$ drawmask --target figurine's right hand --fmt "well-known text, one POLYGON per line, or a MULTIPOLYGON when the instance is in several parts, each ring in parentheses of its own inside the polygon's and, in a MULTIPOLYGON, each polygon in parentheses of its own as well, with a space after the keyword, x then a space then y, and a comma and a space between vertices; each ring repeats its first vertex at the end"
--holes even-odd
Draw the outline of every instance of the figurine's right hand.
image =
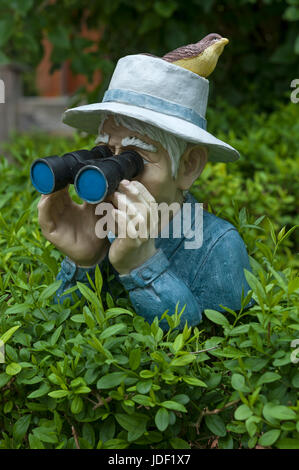
POLYGON ((61 251, 79 266, 87 267, 92 266, 100 262, 105 256, 108 251, 110 244, 107 238, 97 238, 95 231, 95 226, 100 217, 95 214, 95 206, 86 202, 81 205, 74 202, 71 198, 68 192, 68 188, 64 189, 48 195, 42 195, 38 205, 39 222, 43 235, 61 251))

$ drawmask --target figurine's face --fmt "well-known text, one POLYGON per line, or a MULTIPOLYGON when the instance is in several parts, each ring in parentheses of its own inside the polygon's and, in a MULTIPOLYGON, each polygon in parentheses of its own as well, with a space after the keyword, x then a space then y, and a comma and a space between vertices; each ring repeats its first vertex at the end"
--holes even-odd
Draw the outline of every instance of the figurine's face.
POLYGON ((101 135, 105 135, 109 142, 97 141, 98 145, 107 144, 114 154, 118 155, 125 150, 131 149, 137 151, 143 158, 145 162, 144 169, 141 175, 135 178, 145 186, 155 199, 157 203, 164 202, 170 204, 175 201, 182 202, 182 192, 179 187, 178 181, 172 177, 171 160, 166 150, 157 142, 134 131, 132 131, 120 125, 116 125, 112 116, 108 116, 101 130, 101 135), (135 138, 133 142, 130 138, 135 138))

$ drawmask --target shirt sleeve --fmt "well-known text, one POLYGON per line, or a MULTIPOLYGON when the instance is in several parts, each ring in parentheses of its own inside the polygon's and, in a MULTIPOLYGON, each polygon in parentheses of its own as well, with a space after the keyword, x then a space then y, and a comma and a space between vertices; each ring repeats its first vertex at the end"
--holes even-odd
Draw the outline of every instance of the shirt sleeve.
MULTIPOLYGON (((199 288, 198 295, 201 299, 204 309, 212 309, 220 311, 225 311, 222 307, 227 307, 235 311, 241 310, 242 292, 245 297, 250 289, 245 277, 244 269, 251 271, 248 254, 244 243, 237 230, 233 227, 220 236, 211 248, 197 274, 194 280, 195 285, 199 288)), ((255 302, 251 299, 246 308, 251 307, 255 302)))
MULTIPOLYGON (((183 328, 186 320, 189 326, 193 326, 197 324, 201 321, 201 307, 198 301, 182 279, 178 277, 170 267, 170 263, 161 248, 152 257, 139 267, 133 270, 128 274, 119 276, 120 281, 129 293, 130 299, 136 312, 143 317, 151 324, 157 315, 159 319, 166 310, 169 315, 174 315, 177 302, 179 302, 178 309, 178 313, 186 306, 181 318, 180 328, 183 328)), ((163 329, 167 329, 168 325, 167 320, 163 319, 160 324, 163 329)))
MULTIPOLYGON (((62 282, 59 288, 56 292, 54 299, 54 303, 59 303, 64 300, 68 298, 73 302, 72 293, 64 294, 64 292, 76 285, 77 281, 81 282, 90 287, 90 284, 87 275, 87 273, 94 282, 95 276, 95 271, 96 265, 88 268, 79 267, 70 259, 67 256, 62 262, 60 271, 57 276, 55 280, 61 280, 62 282)), ((81 293, 77 288, 76 294, 80 299, 81 293)), ((103 261, 98 265, 101 266, 103 261)))

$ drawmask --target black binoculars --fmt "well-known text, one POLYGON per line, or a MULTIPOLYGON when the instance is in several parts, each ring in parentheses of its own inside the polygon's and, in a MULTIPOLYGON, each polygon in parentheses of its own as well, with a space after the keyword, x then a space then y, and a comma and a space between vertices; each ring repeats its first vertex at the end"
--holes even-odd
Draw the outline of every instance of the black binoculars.
POLYGON ((121 180, 126 179, 131 180, 142 172, 144 167, 143 159, 136 151, 130 150, 125 151, 119 155, 115 156, 108 147, 104 146, 97 146, 90 150, 80 150, 67 153, 61 157, 55 156, 51 156, 35 160, 32 165, 30 171, 31 180, 34 187, 42 194, 50 194, 62 189, 69 184, 74 184, 76 191, 80 198, 90 203, 96 204, 101 202, 116 190, 121 180))

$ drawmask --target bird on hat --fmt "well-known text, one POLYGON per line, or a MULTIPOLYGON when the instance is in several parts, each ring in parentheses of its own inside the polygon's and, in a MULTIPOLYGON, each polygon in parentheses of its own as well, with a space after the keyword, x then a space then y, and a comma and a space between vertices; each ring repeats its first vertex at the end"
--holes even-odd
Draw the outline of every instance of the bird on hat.
POLYGON ((196 43, 183 46, 172 51, 163 56, 162 59, 191 71, 205 78, 206 78, 212 73, 216 66, 218 59, 222 53, 225 45, 229 43, 229 39, 221 37, 218 33, 211 33, 196 43))

